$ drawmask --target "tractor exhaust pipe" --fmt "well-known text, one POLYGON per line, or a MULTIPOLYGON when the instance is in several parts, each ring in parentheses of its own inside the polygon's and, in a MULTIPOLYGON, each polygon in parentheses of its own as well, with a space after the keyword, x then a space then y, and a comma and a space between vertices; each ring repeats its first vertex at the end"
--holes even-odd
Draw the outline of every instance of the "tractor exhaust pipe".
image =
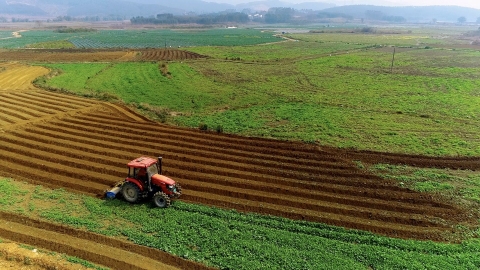
POLYGON ((158 157, 158 166, 159 174, 162 175, 162 157, 158 157))

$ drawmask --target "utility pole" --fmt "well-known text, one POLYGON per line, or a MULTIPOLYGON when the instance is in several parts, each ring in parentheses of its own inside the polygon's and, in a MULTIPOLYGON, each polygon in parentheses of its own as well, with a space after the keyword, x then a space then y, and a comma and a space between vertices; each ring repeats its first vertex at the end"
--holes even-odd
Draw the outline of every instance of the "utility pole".
POLYGON ((394 47, 392 60, 391 69, 391 73, 393 73, 393 69, 395 57, 395 53, 396 49, 395 51, 396 48, 394 47))

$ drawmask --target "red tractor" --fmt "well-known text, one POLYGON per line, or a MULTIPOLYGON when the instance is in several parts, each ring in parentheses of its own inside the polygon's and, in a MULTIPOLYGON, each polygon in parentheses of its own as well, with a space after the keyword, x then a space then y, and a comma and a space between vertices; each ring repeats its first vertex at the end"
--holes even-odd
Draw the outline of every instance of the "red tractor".
POLYGON ((109 198, 113 198, 117 193, 121 192, 125 200, 131 203, 135 203, 144 198, 153 198, 153 202, 157 207, 164 208, 169 207, 172 199, 180 198, 182 191, 180 185, 173 180, 161 174, 162 172, 162 158, 155 159, 148 157, 140 157, 129 162, 127 166, 129 169, 128 175, 123 182, 119 184, 111 190, 107 192, 106 196, 109 198))

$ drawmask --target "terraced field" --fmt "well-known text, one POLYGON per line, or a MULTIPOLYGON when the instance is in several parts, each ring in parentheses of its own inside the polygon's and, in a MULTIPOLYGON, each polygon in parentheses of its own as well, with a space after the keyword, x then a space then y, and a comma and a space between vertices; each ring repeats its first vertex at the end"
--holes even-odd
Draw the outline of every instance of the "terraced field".
MULTIPOLYGON (((349 228, 365 230, 391 237, 442 240, 442 233, 449 231, 455 224, 472 221, 463 210, 425 195, 401 188, 357 168, 350 157, 371 161, 378 157, 373 153, 354 153, 302 144, 203 132, 153 123, 122 106, 36 89, 26 81, 31 81, 30 68, 35 76, 46 71, 15 64, 6 64, 2 73, 10 74, 7 80, 0 80, 0 159, 0 175, 13 177, 37 184, 54 187, 61 187, 75 192, 101 197, 107 188, 125 177, 127 161, 141 155, 164 156, 164 173, 181 183, 184 188, 183 200, 190 202, 325 223, 349 228), (13 89, 13 85, 20 85, 22 89, 13 89)), ((82 258, 116 268, 119 262, 114 258, 126 249, 151 259, 158 258, 178 268, 201 269, 205 267, 177 258, 172 259, 163 252, 151 250, 144 252, 137 246, 75 231, 45 223, 0 213, 0 219, 33 228, 13 229, 0 225, 0 236, 67 253, 78 253, 63 239, 67 234, 79 238, 75 241, 101 241, 120 250, 111 254, 94 255, 85 243, 82 258)), ((147 267, 133 266, 129 269, 147 269, 147 267)), ((430 159, 431 163, 447 161, 430 159)))

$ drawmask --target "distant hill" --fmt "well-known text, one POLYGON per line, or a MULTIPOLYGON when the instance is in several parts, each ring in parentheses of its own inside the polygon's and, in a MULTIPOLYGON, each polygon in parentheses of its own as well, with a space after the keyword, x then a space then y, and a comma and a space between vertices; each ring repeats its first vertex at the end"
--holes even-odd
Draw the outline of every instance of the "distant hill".
POLYGON ((332 3, 314 2, 306 2, 302 3, 296 4, 292 7, 298 10, 303 10, 301 9, 310 10, 323 10, 329 8, 335 7, 336 5, 332 3))
POLYGON ((288 3, 278 0, 255 1, 248 3, 236 5, 222 4, 199 0, 177 0, 173 1, 169 0, 8 0, 0 0, 0 14, 31 16, 71 16, 75 17, 82 16, 100 16, 115 15, 127 17, 142 16, 150 16, 162 13, 170 13, 177 15, 193 12, 198 14, 219 12, 227 10, 234 10, 241 11, 245 9, 249 9, 253 11, 262 10, 267 10, 273 7, 289 7, 297 9, 304 9, 319 10, 336 6, 333 4, 314 2, 308 2, 297 4, 288 3))
MULTIPOLYGON (((214 3, 203 0, 102 0, 0 0, 0 16, 45 17, 69 16, 76 17, 96 16, 105 17, 118 17, 128 19, 138 16, 148 17, 163 13, 170 13, 178 15, 194 12, 198 14, 219 12, 229 10, 242 11, 247 8, 252 11, 265 10, 274 7, 287 7, 299 10, 307 9, 347 15, 357 18, 369 19, 368 14, 405 18, 407 22, 428 22, 435 19, 439 22, 443 21, 456 22, 462 16, 466 17, 468 22, 475 22, 480 15, 480 10, 476 9, 456 6, 433 6, 411 7, 398 7, 367 5, 336 6, 332 3, 314 2, 306 2, 295 4, 284 2, 280 0, 271 0, 257 1, 236 5, 214 3)), ((324 0, 328 1, 340 1, 338 0, 324 0)))
POLYGON ((180 14, 184 12, 183 10, 161 5, 147 4, 139 4, 128 1, 110 0, 84 0, 80 1, 69 1, 67 13, 68 16, 78 17, 87 16, 106 16, 110 15, 123 16, 128 18, 135 16, 148 16, 163 13, 171 13, 180 14))
POLYGON ((336 5, 331 3, 315 2, 307 2, 296 4, 285 2, 278 0, 267 0, 263 1, 257 1, 240 4, 236 5, 236 10, 241 11, 244 9, 249 9, 255 11, 261 11, 261 10, 265 11, 273 7, 286 7, 293 8, 299 10, 307 9, 312 10, 322 10, 328 8, 335 7, 336 5))
POLYGON ((20 0, 10 1, 0 0, 0 14, 13 16, 17 15, 28 16, 102 16, 114 15, 128 17, 141 16, 151 16, 161 13, 184 14, 188 12, 203 13, 219 12, 228 9, 234 9, 236 6, 225 4, 209 3, 199 0, 178 0, 174 1, 166 0, 20 0))
POLYGON ((235 9, 235 5, 216 3, 207 1, 195 0, 174 0, 176 1, 168 0, 127 0, 130 2, 141 4, 157 5, 166 6, 187 12, 206 13, 219 12, 224 11, 230 9, 235 9))
POLYGON ((47 15, 47 12, 35 6, 27 5, 21 3, 17 3, 7 4, 6 1, 2 1, 0 0, 0 14, 24 14, 34 16, 43 16, 47 15))
POLYGON ((373 12, 371 11, 379 12, 387 16, 400 16, 405 18, 409 22, 428 22, 435 19, 439 22, 443 21, 450 22, 457 22, 458 18, 464 16, 468 22, 475 22, 480 15, 480 10, 471 8, 455 6, 422 6, 392 7, 368 5, 350 5, 348 6, 342 6, 325 9, 324 12, 343 13, 358 18, 363 18, 367 19, 367 12, 373 12))

